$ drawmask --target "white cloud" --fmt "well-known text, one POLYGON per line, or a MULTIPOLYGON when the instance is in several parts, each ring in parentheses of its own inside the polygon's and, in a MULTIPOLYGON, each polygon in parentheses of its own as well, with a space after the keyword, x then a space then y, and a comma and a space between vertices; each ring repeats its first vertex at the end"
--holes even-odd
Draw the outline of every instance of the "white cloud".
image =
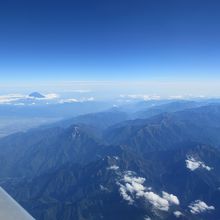
POLYGON ((46 97, 42 99, 52 100, 50 99, 55 99, 59 98, 59 95, 55 93, 50 93, 43 96, 46 97))
POLYGON ((122 94, 121 93, 120 98, 127 99, 136 99, 148 101, 149 100, 160 100, 161 98, 161 96, 155 95, 139 94, 130 94, 126 95, 122 94))
POLYGON ((109 192, 109 189, 108 188, 103 186, 104 185, 100 185, 100 190, 102 191, 109 192))
POLYGON ((170 96, 167 98, 172 100, 173 99, 184 99, 185 97, 181 95, 175 95, 174 96, 170 96))
POLYGON ((119 157, 117 156, 112 157, 116 160, 119 160, 119 157))
POLYGON ((186 164, 186 167, 192 171, 196 170, 196 169, 200 168, 207 169, 205 170, 210 171, 212 168, 206 165, 202 162, 198 160, 197 161, 194 157, 190 156, 187 156, 187 159, 185 160, 186 164))
POLYGON ((141 177, 136 177, 133 172, 126 172, 121 181, 119 184, 120 187, 119 190, 122 196, 125 200, 129 201, 129 204, 133 204, 136 200, 140 199, 144 199, 145 203, 150 203, 153 207, 153 208, 164 211, 168 211, 170 206, 173 205, 179 205, 179 202, 180 203, 178 199, 175 195, 167 193, 168 192, 162 192, 162 196, 159 195, 151 191, 152 189, 143 185, 145 181, 145 178, 141 177))
POLYGON ((164 211, 168 211, 169 209, 169 205, 170 207, 169 201, 165 199, 153 192, 145 192, 144 194, 144 198, 150 202, 153 206, 154 208, 164 211))
POLYGON ((133 100, 143 100, 147 101, 154 100, 161 100, 165 99, 174 100, 179 100, 188 99, 186 100, 201 98, 206 98, 206 96, 200 95, 196 96, 198 95, 185 94, 181 95, 160 95, 152 94, 154 95, 144 94, 122 94, 119 96, 121 99, 125 99, 122 101, 128 101, 126 102, 133 100))
POLYGON ((86 99, 84 100, 86 101, 94 101, 96 99, 94 97, 90 97, 86 99))
POLYGON ((164 199, 165 199, 171 204, 179 205, 180 203, 178 199, 175 195, 171 194, 169 194, 163 191, 162 194, 164 199))
POLYGON ((26 98, 26 96, 21 94, 8 94, 6 95, 1 95, 0 98, 0 104, 8 104, 13 102, 18 101, 22 99, 26 98))
POLYGON ((120 193, 124 200, 128 201, 129 204, 133 204, 134 202, 134 201, 131 196, 127 193, 127 190, 125 186, 120 184, 120 188, 119 189, 120 193))
POLYGON ((111 166, 106 169, 111 170, 118 170, 120 168, 118 166, 114 165, 111 166))
POLYGON ((71 90, 68 92, 81 93, 90 93, 91 91, 92 90, 88 90, 84 89, 86 90, 80 89, 78 90, 71 90))
POLYGON ((189 94, 186 94, 182 95, 172 95, 167 98, 172 100, 173 99, 181 99, 179 100, 184 99, 203 99, 207 97, 203 95, 195 95, 189 94))
POLYGON ((129 172, 128 175, 127 173, 124 177, 124 181, 130 183, 134 184, 133 183, 143 184, 145 182, 145 178, 140 177, 136 177, 130 176, 129 172))
POLYGON ((213 206, 209 206, 204 202, 200 200, 196 200, 195 202, 191 203, 188 207, 190 208, 190 212, 193 214, 196 214, 203 213, 203 212, 215 210, 215 207, 213 206))
POLYGON ((26 104, 21 102, 20 103, 16 103, 13 105, 18 106, 24 106, 26 104))
POLYGON ((62 99, 58 102, 61 104, 66 103, 73 103, 80 102, 80 101, 74 98, 69 98, 71 99, 62 99))
POLYGON ((173 214, 178 218, 182 216, 183 216, 182 212, 178 211, 174 211, 173 214))
POLYGON ((58 102, 61 104, 66 103, 71 103, 84 102, 88 102, 96 100, 93 98, 95 97, 91 97, 87 98, 83 97, 84 98, 76 99, 76 98, 62 99, 58 102))

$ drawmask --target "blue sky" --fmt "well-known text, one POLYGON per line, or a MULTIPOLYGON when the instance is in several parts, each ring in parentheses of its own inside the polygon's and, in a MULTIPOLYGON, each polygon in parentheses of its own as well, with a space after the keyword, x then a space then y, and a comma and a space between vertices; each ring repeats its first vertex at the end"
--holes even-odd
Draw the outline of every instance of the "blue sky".
POLYGON ((88 81, 174 81, 200 80, 203 84, 208 80, 214 82, 220 79, 220 2, 211 0, 84 0, 60 1, 40 0, 24 1, 10 0, 0 2, 0 67, 1 85, 24 84, 38 84, 43 82, 88 81))

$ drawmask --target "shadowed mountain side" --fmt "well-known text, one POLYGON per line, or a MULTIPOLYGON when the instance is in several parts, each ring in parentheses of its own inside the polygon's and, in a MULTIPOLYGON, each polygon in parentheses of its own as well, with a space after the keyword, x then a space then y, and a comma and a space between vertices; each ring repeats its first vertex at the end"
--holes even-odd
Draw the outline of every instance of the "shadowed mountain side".
POLYGON ((189 140, 196 141, 213 145, 218 147, 220 144, 220 136, 218 135, 220 132, 220 105, 211 105, 198 108, 181 111, 179 112, 162 114, 148 119, 140 119, 131 121, 123 122, 110 128, 105 131, 104 138, 112 144, 127 145, 132 149, 133 148, 137 151, 144 153, 142 150, 149 151, 153 151, 159 149, 167 149, 171 147, 176 143, 189 140))
MULTIPOLYGON (((176 219, 179 212, 183 214, 183 219, 194 220, 210 219, 208 220, 216 220, 220 215, 219 211, 220 163, 219 140, 220 108, 217 104, 204 107, 196 108, 173 113, 164 114, 148 119, 125 121, 105 130, 103 137, 96 135, 95 121, 98 125, 105 117, 105 113, 99 117, 95 114, 84 117, 95 127, 84 124, 74 124, 68 127, 54 127, 38 129, 9 136, 0 140, 0 182, 12 196, 36 218, 40 220, 58 219, 67 220, 75 219, 82 220, 119 220, 123 219, 134 220, 143 220, 147 216, 154 220, 165 219, 176 219), (203 209, 200 214, 195 214, 193 210, 202 205, 203 209)), ((121 119, 116 117, 115 121, 110 119, 109 124, 121 119)))
POLYGON ((178 149, 162 152, 156 152, 143 158, 124 149, 115 156, 105 156, 84 166, 69 163, 59 167, 29 181, 24 180, 16 182, 10 184, 6 184, 9 191, 38 219, 61 219, 65 220, 76 219, 82 220, 86 219, 91 220, 100 219, 115 220, 126 219, 130 220, 135 219, 139 220, 144 218, 144 216, 149 216, 153 219, 176 219, 172 212, 176 210, 181 210, 185 217, 184 219, 202 219, 206 216, 213 220, 219 215, 220 193, 218 189, 220 182, 219 174, 220 172, 220 152, 214 148, 207 146, 194 143, 180 143, 178 149), (145 187, 151 187, 154 192, 159 194, 163 191, 169 192, 177 196, 180 202, 178 206, 171 208, 167 211, 154 210, 150 204, 143 200, 135 199, 135 203, 129 205, 120 194, 118 182, 123 178, 124 172, 129 171, 135 171, 136 175, 145 178, 145 187), (189 212, 188 204, 197 199, 201 199, 214 206, 216 210, 212 213, 204 214, 197 216, 189 212), (211 171, 201 168, 194 171, 189 170, 186 166, 186 161, 187 155, 191 155, 212 167, 211 171))

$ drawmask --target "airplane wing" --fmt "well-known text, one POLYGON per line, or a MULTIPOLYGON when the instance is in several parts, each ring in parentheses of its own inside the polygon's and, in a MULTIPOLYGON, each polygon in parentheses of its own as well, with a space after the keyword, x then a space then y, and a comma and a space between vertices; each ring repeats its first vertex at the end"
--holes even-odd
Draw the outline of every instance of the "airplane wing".
POLYGON ((35 220, 31 215, 14 200, 4 189, 0 187, 0 220, 35 220))

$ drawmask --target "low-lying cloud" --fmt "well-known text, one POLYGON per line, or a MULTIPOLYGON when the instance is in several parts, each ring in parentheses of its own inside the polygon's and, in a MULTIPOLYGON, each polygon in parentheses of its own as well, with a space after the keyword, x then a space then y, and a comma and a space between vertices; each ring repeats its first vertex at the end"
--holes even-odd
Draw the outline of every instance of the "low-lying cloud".
POLYGON ((161 96, 155 95, 139 94, 132 94, 124 95, 126 94, 122 94, 121 93, 120 98, 125 99, 130 99, 145 100, 145 101, 152 100, 160 100, 161 98, 161 96))
POLYGON ((61 104, 66 103, 74 103, 87 102, 91 102, 95 100, 94 97, 89 97, 87 98, 83 97, 79 99, 73 98, 66 99, 62 99, 58 102, 61 104))
POLYGON ((109 170, 118 170, 120 168, 116 165, 113 165, 107 168, 109 170))
POLYGON ((187 159, 185 160, 186 164, 186 167, 192 171, 193 171, 200 168, 206 169, 208 171, 212 170, 212 168, 206 165, 205 164, 204 162, 197 160, 193 157, 191 156, 187 156, 187 159))
POLYGON ((59 95, 54 93, 48 93, 50 94, 46 94, 41 98, 33 97, 28 95, 20 94, 14 94, 0 95, 0 104, 19 104, 16 102, 22 102, 20 103, 24 104, 23 101, 40 100, 49 100, 58 99, 59 97, 59 95))
POLYGON ((203 213, 208 211, 212 211, 216 209, 215 208, 214 206, 209 206, 204 202, 200 200, 196 200, 195 202, 191 203, 188 207, 190 208, 190 212, 193 214, 198 214, 203 213))
POLYGON ((9 94, 5 95, 1 95, 0 98, 0 104, 8 104, 12 102, 18 101, 26 97, 26 96, 19 94, 9 94))
POLYGON ((183 216, 183 213, 179 211, 174 211, 173 213, 176 218, 181 218, 179 217, 183 216))
POLYGON ((152 191, 153 190, 149 187, 144 186, 145 178, 141 177, 137 177, 133 175, 135 174, 131 172, 126 172, 125 174, 119 183, 119 190, 122 197, 130 204, 134 204, 138 199, 142 199, 147 203, 152 204, 153 208, 164 211, 168 211, 171 205, 179 205, 180 203, 178 198, 174 195, 163 191, 161 196, 152 191))

